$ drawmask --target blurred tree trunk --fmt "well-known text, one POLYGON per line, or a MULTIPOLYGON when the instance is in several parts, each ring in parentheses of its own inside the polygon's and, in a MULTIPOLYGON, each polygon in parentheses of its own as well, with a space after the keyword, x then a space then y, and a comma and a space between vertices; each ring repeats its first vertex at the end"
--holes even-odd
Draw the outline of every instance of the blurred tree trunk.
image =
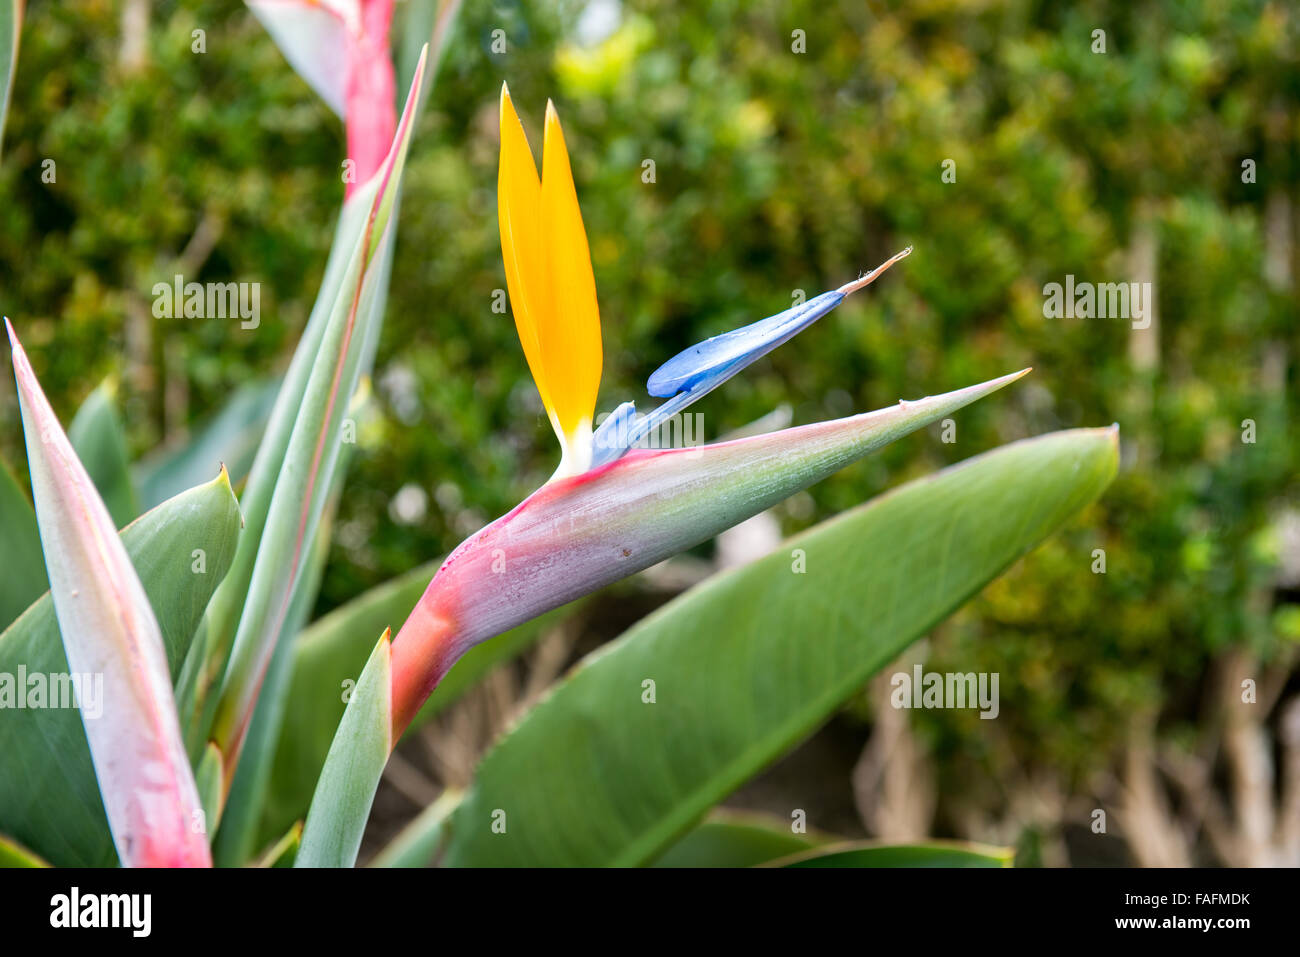
POLYGON ((121 29, 122 33, 119 60, 121 68, 128 73, 135 72, 143 68, 148 60, 149 0, 125 0, 122 10, 121 29))
POLYGON ((1151 202, 1143 201, 1138 204, 1132 243, 1129 255, 1129 273, 1131 282, 1151 284, 1152 295, 1146 305, 1149 324, 1146 328, 1134 328, 1130 325, 1129 351, 1130 361, 1138 372, 1155 373, 1160 363, 1159 283, 1158 279, 1159 243, 1157 210, 1151 202))
POLYGON ((925 656, 923 646, 874 677, 870 685, 875 715, 875 724, 870 738, 852 774, 852 788, 859 815, 868 833, 888 842, 912 842, 930 836, 936 802, 934 773, 927 756, 911 731, 909 710, 895 708, 891 702, 891 676, 899 669, 910 671, 914 663, 925 656))

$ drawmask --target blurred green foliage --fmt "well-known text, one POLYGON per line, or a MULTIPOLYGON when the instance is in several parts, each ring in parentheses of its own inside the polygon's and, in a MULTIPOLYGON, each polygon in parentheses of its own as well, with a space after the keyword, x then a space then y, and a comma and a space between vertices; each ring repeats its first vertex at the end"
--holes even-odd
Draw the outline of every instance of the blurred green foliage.
MULTIPOLYGON (((1078 788, 1112 757, 1135 713, 1167 709, 1166 722, 1192 721, 1209 660, 1239 644, 1267 660, 1300 636, 1300 614, 1274 598, 1281 547, 1274 518, 1297 499, 1296 197, 1300 179, 1300 13, 1286 2, 1002 3, 956 0, 899 3, 628 0, 609 33, 581 3, 466 3, 410 158, 389 309, 374 378, 379 413, 367 418, 353 459, 319 611, 442 553, 548 477, 558 456, 508 316, 492 312, 493 291, 504 287, 495 213, 497 94, 507 79, 537 152, 546 97, 558 103, 587 225, 604 322, 605 368, 600 410, 644 396, 644 377, 682 347, 843 283, 910 242, 917 252, 875 286, 696 406, 714 437, 788 402, 799 424, 956 388, 1033 364, 1029 380, 961 414, 954 444, 934 432, 903 441, 784 504, 781 521, 792 532, 900 482, 1008 441, 1058 428, 1121 423, 1125 468, 1101 504, 986 591, 934 639, 930 669, 1000 672, 1003 720, 992 736, 973 713, 918 713, 948 786, 996 789, 1017 767, 1048 766, 1078 788), (1153 278, 1158 286, 1159 326, 1137 331, 1122 319, 1044 319, 1042 286, 1070 275, 1096 283, 1153 278), (1092 573, 1094 548, 1106 549, 1106 574, 1092 573), (507 52, 490 52, 495 29, 505 30, 507 52), (1256 442, 1242 442, 1242 420, 1255 420, 1256 442), (1242 182, 1245 159, 1256 162, 1256 182, 1242 182), (389 510, 406 485, 409 509, 389 510)), ((134 455, 217 410, 238 385, 282 368, 312 305, 341 197, 342 131, 239 3, 198 0, 152 3, 143 59, 123 62, 122 6, 101 0, 36 1, 28 9, 0 178, 0 293, 64 422, 105 375, 118 377, 134 455), (149 289, 194 262, 187 280, 261 282, 262 323, 252 331, 234 321, 152 318, 149 289), (205 30, 206 53, 191 52, 193 30, 205 30), (56 182, 41 181, 46 159, 56 162, 56 182)), ((18 470, 23 462, 17 408, 8 390, 0 404, 0 451, 18 470)))

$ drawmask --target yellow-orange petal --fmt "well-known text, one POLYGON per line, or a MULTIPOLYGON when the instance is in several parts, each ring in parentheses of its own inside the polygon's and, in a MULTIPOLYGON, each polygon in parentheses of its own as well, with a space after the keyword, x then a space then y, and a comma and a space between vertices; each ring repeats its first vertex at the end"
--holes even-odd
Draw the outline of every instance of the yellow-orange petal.
POLYGON ((498 188, 498 219, 509 298, 517 329, 527 362, 547 411, 554 418, 539 332, 545 323, 541 317, 550 310, 550 284, 541 252, 541 186, 527 138, 510 98, 507 86, 503 84, 500 102, 500 154, 498 188))
POLYGON ((538 312, 538 336, 554 413, 563 434, 566 455, 572 451, 588 457, 590 432, 601 374, 602 352, 600 324, 595 284, 586 236, 560 121, 552 103, 548 101, 544 134, 541 192, 542 253, 550 286, 551 309, 538 312), (571 449, 572 444, 586 442, 587 448, 571 449))

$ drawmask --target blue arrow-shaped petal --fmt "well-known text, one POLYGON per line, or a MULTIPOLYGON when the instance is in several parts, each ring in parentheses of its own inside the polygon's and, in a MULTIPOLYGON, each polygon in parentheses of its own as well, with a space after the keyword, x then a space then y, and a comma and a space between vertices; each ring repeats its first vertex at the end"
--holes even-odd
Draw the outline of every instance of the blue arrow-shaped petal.
POLYGON ((909 246, 857 280, 779 313, 735 330, 715 336, 683 351, 657 369, 646 382, 649 394, 669 399, 643 417, 635 418, 632 403, 625 403, 609 416, 598 432, 593 447, 592 468, 617 459, 658 426, 757 360, 793 337, 833 309, 849 295, 871 283, 886 270, 912 252, 909 246))

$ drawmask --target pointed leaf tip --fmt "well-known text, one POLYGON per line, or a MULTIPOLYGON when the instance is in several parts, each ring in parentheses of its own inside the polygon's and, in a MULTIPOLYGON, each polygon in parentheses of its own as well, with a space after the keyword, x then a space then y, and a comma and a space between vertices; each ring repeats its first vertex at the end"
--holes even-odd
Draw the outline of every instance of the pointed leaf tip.
POLYGON ((78 686, 78 706, 110 829, 122 863, 127 866, 211 866, 207 838, 191 826, 202 812, 193 774, 183 746, 162 633, 150 601, 107 510, 49 404, 10 325, 14 369, 26 441, 36 515, 45 550, 52 599, 70 674, 78 686))
POLYGON ((385 629, 358 678, 336 732, 318 782, 304 826, 300 848, 295 863, 295 867, 349 867, 354 865, 377 786, 393 744, 391 719, 392 647, 390 629, 385 629))

